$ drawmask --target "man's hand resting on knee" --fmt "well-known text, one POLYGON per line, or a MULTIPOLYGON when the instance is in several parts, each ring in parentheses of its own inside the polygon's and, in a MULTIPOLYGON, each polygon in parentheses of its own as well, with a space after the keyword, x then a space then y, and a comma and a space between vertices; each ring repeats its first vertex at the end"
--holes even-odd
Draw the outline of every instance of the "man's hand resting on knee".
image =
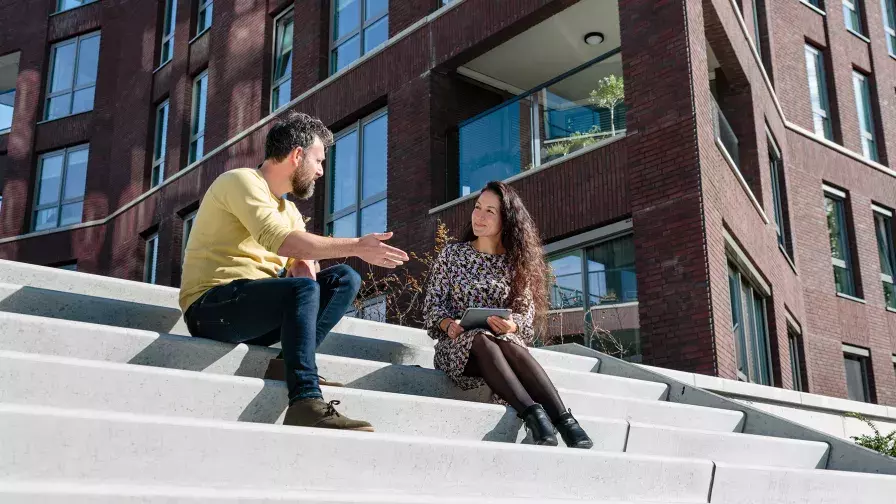
POLYGON ((319 269, 316 261, 312 260, 294 260, 287 273, 286 277, 307 278, 314 280, 316 280, 316 275, 319 269))

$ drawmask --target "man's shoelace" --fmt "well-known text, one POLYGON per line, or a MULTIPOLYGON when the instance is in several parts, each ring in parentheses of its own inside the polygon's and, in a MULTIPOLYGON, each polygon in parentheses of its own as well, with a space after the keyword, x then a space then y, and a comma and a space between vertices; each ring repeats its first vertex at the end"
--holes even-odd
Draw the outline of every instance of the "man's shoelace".
POLYGON ((327 409, 325 413, 326 416, 332 416, 341 417, 341 414, 334 408, 342 402, 338 400, 332 400, 327 403, 327 409))

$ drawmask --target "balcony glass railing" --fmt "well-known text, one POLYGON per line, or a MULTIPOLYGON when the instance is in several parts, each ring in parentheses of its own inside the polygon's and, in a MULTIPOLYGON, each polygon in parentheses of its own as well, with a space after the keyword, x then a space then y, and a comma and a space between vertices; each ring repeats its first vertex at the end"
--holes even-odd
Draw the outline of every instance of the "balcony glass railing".
POLYGON ((714 97, 712 99, 714 132, 716 137, 724 147, 735 166, 739 168, 739 141, 731 126, 714 97))
POLYGON ((626 109, 620 52, 617 48, 461 124, 458 131, 460 197, 479 190, 489 181, 502 180, 625 133, 626 129, 626 109))
POLYGON ((11 128, 15 97, 15 89, 5 91, 0 91, 0 132, 3 132, 11 128))

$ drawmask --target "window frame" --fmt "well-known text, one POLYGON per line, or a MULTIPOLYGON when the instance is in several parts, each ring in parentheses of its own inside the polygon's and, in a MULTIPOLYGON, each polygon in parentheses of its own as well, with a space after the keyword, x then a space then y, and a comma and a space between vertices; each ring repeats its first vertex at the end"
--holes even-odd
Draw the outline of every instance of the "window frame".
POLYGON ((195 219, 198 212, 198 209, 187 214, 183 217, 182 232, 181 257, 181 262, 183 263, 188 242, 189 237, 191 234, 195 223, 195 219))
POLYGON ((846 371, 845 360, 853 360, 860 363, 863 394, 865 399, 858 401, 869 403, 874 403, 873 391, 871 384, 870 366, 871 362, 870 350, 846 344, 842 344, 842 348, 844 363, 844 378, 845 376, 848 392, 849 375, 846 371))
POLYGON ((197 0, 195 35, 194 38, 199 36, 211 29, 213 22, 212 16, 214 11, 213 8, 213 4, 214 0, 197 0), (200 23, 204 18, 206 21, 206 26, 202 27, 200 23), (207 15, 203 17, 206 13, 207 15))
POLYGON ((161 36, 159 47, 159 61, 158 68, 161 68, 173 59, 176 25, 177 0, 165 0, 162 13, 162 25, 160 34, 161 36), (165 48, 168 43, 168 58, 165 58, 165 48), (170 26, 165 26, 169 19, 170 13, 170 26))
MULTIPOLYGON (((41 232, 61 228, 62 207, 69 204, 82 203, 82 213, 79 223, 83 222, 83 205, 86 195, 86 181, 90 158, 90 142, 74 146, 43 153, 38 156, 37 165, 38 167, 36 181, 34 185, 34 198, 30 216, 31 216, 30 228, 32 232, 41 232), (63 200, 63 198, 69 165, 68 160, 71 153, 83 150, 88 151, 87 167, 85 167, 85 191, 80 197, 63 200), (44 167, 43 163, 46 158, 61 155, 63 160, 58 193, 54 204, 38 205, 44 167), (38 211, 57 208, 56 226, 40 230, 36 229, 38 211)), ((65 226, 76 225, 76 222, 65 226)))
MULTIPOLYGON (((367 7, 366 0, 358 0, 360 14, 358 27, 338 39, 333 39, 332 34, 336 34, 336 12, 338 0, 332 0, 330 3, 330 11, 329 22, 330 28, 328 62, 329 75, 333 75, 346 68, 369 52, 373 52, 374 48, 369 51, 364 51, 365 30, 377 23, 384 18, 388 17, 390 12, 390 7, 387 2, 387 8, 373 17, 369 20, 365 20, 367 7), (339 47, 356 35, 359 36, 359 54, 358 58, 341 70, 336 70, 334 54, 339 47)), ((387 41, 389 40, 388 31, 388 20, 387 23, 387 41)))
POLYGON ((769 167, 771 176, 772 192, 772 206, 774 221, 778 238, 778 246, 793 260, 792 239, 790 235, 789 216, 785 212, 786 183, 785 178, 783 156, 781 151, 771 132, 766 127, 769 155, 769 167))
POLYGON ((863 154, 866 158, 876 162, 879 161, 879 149, 877 140, 875 136, 875 131, 877 126, 872 103, 870 76, 854 69, 853 72, 853 86, 860 137, 862 144, 863 154), (862 100, 860 104, 860 90, 862 100))
MULTIPOLYGON (((341 218, 355 213, 355 237, 361 237, 361 210, 388 199, 388 182, 385 190, 363 199, 364 154, 363 147, 364 136, 363 132, 364 126, 373 122, 382 117, 386 117, 388 133, 388 108, 383 108, 371 114, 347 127, 334 136, 334 143, 328 150, 327 161, 328 165, 325 171, 325 188, 324 229, 329 235, 331 225, 341 218), (336 142, 354 132, 357 132, 357 144, 358 160, 356 174, 356 195, 353 204, 331 213, 333 176, 335 176, 333 163, 335 156, 336 142)), ((387 146, 386 174, 388 180, 388 144, 387 146)), ((386 219, 388 230, 388 212, 387 210, 386 219)))
POLYGON ((816 135, 832 141, 834 140, 830 97, 827 80, 827 73, 824 54, 824 50, 817 47, 807 42, 804 46, 804 51, 806 59, 807 73, 807 80, 809 84, 809 91, 810 103, 813 119, 813 129, 816 135), (812 99, 811 87, 812 83, 809 71, 810 57, 814 70, 815 78, 818 89, 818 104, 814 103, 812 99), (819 132, 815 124, 815 117, 822 117, 822 132, 819 132))
POLYGON ((65 12, 79 8, 94 3, 99 0, 86 0, 79 5, 73 7, 65 8, 65 10, 62 6, 65 0, 56 0, 56 9, 54 14, 65 12))
POLYGON ((580 285, 583 302, 582 306, 573 306, 558 308, 552 307, 552 300, 549 298, 549 312, 560 312, 568 310, 580 310, 587 312, 602 306, 608 307, 629 305, 638 303, 639 299, 632 301, 624 301, 624 293, 618 302, 610 302, 602 304, 591 304, 591 296, 587 254, 587 250, 617 240, 629 237, 633 239, 634 235, 631 228, 622 231, 608 234, 599 238, 577 244, 573 246, 545 252, 545 260, 549 268, 551 259, 564 255, 575 253, 580 263, 580 273, 582 280, 580 285))
POLYGON ((96 37, 101 39, 97 51, 97 68, 99 64, 99 56, 102 48, 101 30, 97 30, 64 40, 51 45, 47 80, 45 87, 45 96, 43 102, 44 110, 42 116, 44 121, 57 120, 74 115, 94 111, 95 97, 93 106, 88 110, 72 113, 74 94, 85 89, 96 88, 97 80, 89 84, 77 85, 77 78, 80 62, 80 46, 83 41, 96 37), (60 91, 52 92, 51 89, 54 77, 57 49, 74 44, 75 46, 74 60, 72 64, 72 77, 69 88, 60 91), (51 111, 50 104, 51 99, 61 97, 69 94, 68 107, 68 113, 52 119, 49 115, 51 111))
POLYGON ((150 189, 157 187, 163 183, 165 179, 165 164, 167 152, 167 142, 168 126, 170 118, 170 100, 166 99, 157 106, 155 112, 152 166, 150 177, 150 189), (161 135, 159 129, 161 120, 162 126, 161 135), (164 115, 164 118, 159 117, 164 115))
MULTIPOLYGON (((292 78, 292 63, 290 63, 290 67, 288 72, 278 79, 275 78, 277 70, 277 65, 279 58, 282 41, 280 35, 280 24, 291 16, 294 18, 295 12, 294 7, 290 7, 274 18, 274 34, 273 55, 270 92, 269 97, 270 104, 269 108, 272 113, 282 109, 289 105, 284 105, 283 107, 275 108, 274 92, 282 87, 285 82, 290 80, 289 98, 288 102, 292 100, 291 84, 292 78)), ((290 52, 294 54, 295 46, 295 22, 293 18, 292 27, 293 34, 291 38, 293 42, 290 52)))
POLYGON ((896 0, 881 0, 882 6, 882 12, 886 41, 887 39, 887 44, 888 52, 891 56, 896 57, 896 0))
POLYGON ((157 279, 158 252, 159 240, 158 231, 149 236, 145 241, 144 271, 143 279, 144 283, 156 285, 157 279), (152 259, 151 264, 147 259, 151 248, 152 250, 152 259))
POLYGON ((729 258, 728 265, 729 291, 732 313, 732 330, 735 342, 735 359, 737 379, 741 381, 774 387, 774 377, 768 321, 767 305, 768 295, 753 283, 749 275, 743 272, 734 259, 729 258), (742 372, 742 366, 749 374, 742 372), (749 319, 749 327, 745 324, 749 319))
MULTIPOLYGON (((838 267, 847 271, 850 283, 851 293, 837 291, 838 294, 844 295, 855 298, 858 298, 858 286, 856 281, 852 247, 848 225, 848 214, 846 206, 848 199, 847 193, 824 185, 824 199, 829 199, 837 203, 837 215, 840 222, 840 238, 846 259, 838 259, 833 257, 833 252, 831 255, 832 267, 838 267)), ((825 218, 827 222, 827 209, 825 203, 825 218)), ((828 235, 830 238, 831 230, 828 224, 828 235)))
POLYGON ((207 121, 209 85, 209 73, 207 69, 197 74, 193 81, 191 109, 190 134, 190 140, 188 146, 188 165, 192 164, 202 159, 205 153, 204 139, 206 126, 204 120, 200 130, 197 130, 197 123, 199 119, 201 105, 199 101, 200 80, 205 79, 204 92, 201 97, 204 102, 207 121), (201 154, 197 148, 194 153, 194 145, 198 145, 199 139, 203 139, 203 146, 201 154))
POLYGON ((865 29, 862 17, 864 5, 861 4, 861 0, 842 0, 842 4, 844 9, 844 19, 847 30, 852 31, 860 35, 865 35, 865 29), (849 9, 855 17, 857 25, 856 27, 850 26, 850 17, 846 15, 845 9, 849 9))
POLYGON ((11 130, 12 123, 14 119, 15 115, 15 102, 16 88, 6 90, 0 90, 0 97, 10 94, 14 95, 13 96, 13 104, 12 109, 13 111, 10 117, 10 123, 9 127, 4 128, 0 127, 0 135, 8 134, 11 130))
MULTIPOLYGON (((876 205, 872 205, 874 219, 875 235, 879 250, 884 249, 889 257, 880 257, 881 263, 881 271, 880 276, 882 284, 889 284, 896 292, 896 241, 894 241, 894 212, 888 209, 876 205), (878 233, 878 219, 883 219, 885 234, 884 238, 885 242, 881 245, 880 241, 881 237, 878 233), (890 267, 894 275, 889 275, 884 272, 884 266, 883 262, 887 259, 890 261, 890 267)), ((885 303, 889 309, 896 310, 896 299, 892 300, 892 304, 886 304, 886 298, 885 303)))
POLYGON ((791 374, 794 391, 803 392, 807 391, 806 382, 802 369, 804 352, 803 348, 802 335, 800 329, 788 320, 787 326, 788 346, 790 357, 791 374))

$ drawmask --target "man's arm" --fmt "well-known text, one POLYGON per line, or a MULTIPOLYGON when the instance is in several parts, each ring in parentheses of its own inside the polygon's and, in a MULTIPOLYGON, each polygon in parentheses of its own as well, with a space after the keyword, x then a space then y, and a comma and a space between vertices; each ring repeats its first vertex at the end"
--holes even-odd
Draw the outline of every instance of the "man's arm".
POLYGON ((371 234, 358 238, 335 238, 325 237, 302 231, 294 230, 287 235, 277 252, 279 256, 298 258, 309 260, 318 260, 348 257, 357 257, 373 265, 382 267, 393 268, 408 260, 407 254, 401 250, 382 243, 392 237, 392 232, 371 234))

